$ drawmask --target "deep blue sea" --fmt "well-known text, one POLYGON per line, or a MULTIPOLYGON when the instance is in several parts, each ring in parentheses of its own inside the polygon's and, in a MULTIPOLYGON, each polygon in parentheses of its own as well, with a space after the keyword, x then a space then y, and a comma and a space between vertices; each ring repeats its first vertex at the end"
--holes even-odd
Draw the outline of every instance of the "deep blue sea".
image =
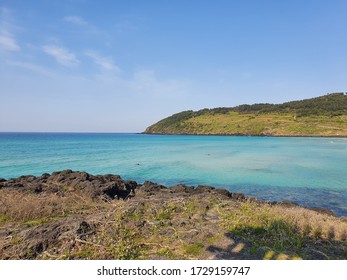
POLYGON ((332 210, 338 215, 347 216, 347 138, 308 138, 213 136, 183 136, 124 134, 70 133, 0 133, 0 176, 7 179, 24 175, 39 175, 65 169, 84 171, 94 174, 102 174, 111 173, 120 175, 124 179, 135 180, 140 183, 148 180, 170 186, 180 183, 196 186, 200 184, 225 188, 235 192, 240 192, 260 199, 277 200, 289 200, 306 206, 327 208, 332 210))

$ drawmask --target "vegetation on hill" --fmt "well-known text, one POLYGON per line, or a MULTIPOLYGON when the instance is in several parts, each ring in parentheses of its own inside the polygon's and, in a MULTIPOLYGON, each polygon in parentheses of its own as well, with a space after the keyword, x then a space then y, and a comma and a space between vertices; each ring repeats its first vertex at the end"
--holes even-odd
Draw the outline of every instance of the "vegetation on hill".
POLYGON ((241 105, 229 108, 224 107, 211 109, 204 109, 197 111, 186 111, 173 115, 158 122, 147 128, 144 133, 165 134, 212 134, 243 135, 304 136, 347 136, 347 95, 344 93, 334 93, 323 96, 299 101, 288 102, 281 104, 266 104, 241 105))

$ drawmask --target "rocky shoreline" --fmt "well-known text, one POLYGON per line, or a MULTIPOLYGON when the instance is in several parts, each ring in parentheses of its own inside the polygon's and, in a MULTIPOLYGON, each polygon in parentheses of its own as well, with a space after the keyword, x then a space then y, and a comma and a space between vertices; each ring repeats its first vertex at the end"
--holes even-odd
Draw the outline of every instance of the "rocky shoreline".
POLYGON ((2 205, 0 215, 0 259, 170 259, 262 259, 267 258, 344 259, 347 251, 347 219, 336 216, 327 209, 305 208, 288 201, 277 202, 265 201, 210 186, 192 187, 180 184, 169 188, 165 186, 147 181, 142 184, 129 180, 122 180, 120 176, 111 174, 103 175, 94 175, 84 172, 65 170, 39 176, 23 176, 8 180, 0 179, 0 201, 2 205))
POLYGON ((200 185, 196 187, 179 184, 171 187, 167 187, 147 180, 143 184, 139 184, 135 181, 129 180, 122 180, 120 176, 112 174, 100 175, 93 175, 86 172, 67 170, 54 172, 51 174, 45 173, 40 176, 27 175, 7 180, 0 178, 0 188, 12 188, 26 192, 37 193, 54 193, 58 195, 64 195, 70 192, 82 192, 92 199, 101 198, 105 200, 122 199, 130 199, 136 196, 136 191, 143 191, 155 196, 160 192, 167 194, 174 194, 191 195, 203 193, 207 193, 213 195, 221 195, 233 200, 253 202, 261 204, 274 205, 279 204, 288 207, 300 207, 313 210, 322 213, 335 216, 334 212, 328 209, 313 207, 305 207, 293 202, 285 200, 280 202, 259 200, 253 197, 247 196, 241 193, 234 193, 224 189, 216 188, 212 186, 200 185))

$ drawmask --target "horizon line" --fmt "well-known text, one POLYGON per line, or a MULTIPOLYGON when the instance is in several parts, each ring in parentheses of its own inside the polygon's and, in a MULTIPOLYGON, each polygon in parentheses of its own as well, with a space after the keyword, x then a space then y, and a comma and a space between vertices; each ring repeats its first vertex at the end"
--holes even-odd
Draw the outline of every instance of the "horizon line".
POLYGON ((91 133, 108 134, 138 134, 143 132, 110 132, 100 131, 102 132, 94 131, 0 131, 0 133, 34 133, 32 134, 39 133, 49 133, 64 134, 71 133, 75 134, 84 133, 88 133, 93 134, 91 133))

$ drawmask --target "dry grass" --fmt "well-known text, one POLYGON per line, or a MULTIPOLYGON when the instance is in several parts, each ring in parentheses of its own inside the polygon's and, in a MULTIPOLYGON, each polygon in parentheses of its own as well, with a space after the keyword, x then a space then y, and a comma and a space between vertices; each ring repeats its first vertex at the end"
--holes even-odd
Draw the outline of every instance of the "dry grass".
POLYGON ((164 201, 155 199, 148 201, 137 200, 127 201, 115 201, 110 203, 108 207, 88 218, 88 222, 95 226, 95 233, 81 240, 65 242, 53 258, 60 259, 179 259, 191 259, 202 258, 206 256, 205 245, 209 240, 213 240, 209 234, 212 230, 208 221, 202 221, 206 214, 206 205, 211 205, 210 202, 204 201, 202 202, 196 199, 181 199, 164 201))
POLYGON ((49 219, 56 217, 62 217, 75 212, 82 212, 96 205, 90 198, 82 194, 74 193, 67 196, 60 196, 52 193, 38 194, 28 193, 17 190, 9 189, 0 189, 0 225, 9 222, 27 222, 29 221, 49 219))
POLYGON ((300 207, 290 208, 285 208, 278 206, 273 206, 270 212, 275 217, 280 217, 288 223, 296 226, 302 235, 314 238, 319 238, 327 240, 343 241, 347 241, 347 219, 344 219, 331 216, 327 216, 312 210, 305 209, 300 207))
POLYGON ((306 237, 310 237, 325 240, 346 241, 347 227, 347 219, 330 216, 308 209, 300 207, 287 208, 279 205, 271 206, 264 204, 260 205, 255 203, 246 202, 237 208, 224 208, 223 211, 219 210, 224 219, 224 226, 230 229, 235 229, 243 226, 266 227, 277 221, 282 221, 284 225, 287 225, 293 229, 296 233, 306 237))
POLYGON ((316 253, 327 259, 345 258, 341 255, 346 254, 347 246, 346 240, 347 224, 346 219, 321 214, 311 210, 298 207, 292 208, 286 208, 282 206, 272 206, 246 202, 236 208, 228 206, 224 206, 218 210, 223 219, 222 226, 233 235, 241 237, 246 241, 252 244, 251 250, 256 251, 261 248, 265 253, 263 258, 283 258, 284 254, 288 258, 315 258, 316 253))
POLYGON ((71 193, 67 196, 59 196, 55 194, 35 194, 14 190, 0 189, 0 229, 3 229, 3 238, 0 231, 0 256, 15 259, 26 258, 47 259, 202 259, 217 258, 216 251, 233 258, 253 258, 258 259, 315 258, 316 252, 328 259, 340 259, 347 251, 346 235, 347 227, 346 219, 329 216, 298 207, 292 208, 285 208, 279 205, 272 206, 261 204, 224 199, 213 196, 175 197, 158 196, 138 197, 128 201, 119 200, 110 202, 95 201, 78 193, 71 193), (48 240, 52 245, 42 252, 28 254, 23 248, 37 248, 36 243, 24 236, 33 236, 44 240, 45 236, 38 235, 42 230, 53 229, 56 222, 60 231, 56 240, 48 240), (84 235, 78 232, 82 220, 88 224, 84 235), (8 239, 5 234, 7 228, 17 229, 8 239))
POLYGON ((106 212, 100 212, 95 214, 98 216, 94 216, 94 220, 88 222, 94 226, 86 235, 81 238, 74 238, 65 240, 59 248, 54 257, 51 254, 50 258, 61 259, 118 259, 122 260, 139 258, 142 247, 141 242, 139 242, 140 236, 141 236, 138 228, 132 223, 124 219, 123 215, 124 205, 120 200, 115 203, 109 204, 107 210, 105 207, 106 212))

